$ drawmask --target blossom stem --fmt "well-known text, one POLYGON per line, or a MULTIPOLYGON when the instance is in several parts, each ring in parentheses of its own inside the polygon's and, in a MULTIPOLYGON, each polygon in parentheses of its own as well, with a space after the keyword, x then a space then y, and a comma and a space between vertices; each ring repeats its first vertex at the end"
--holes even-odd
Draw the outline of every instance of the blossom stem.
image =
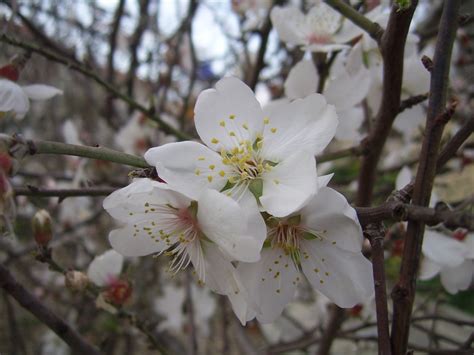
POLYGON ((58 142, 38 140, 25 140, 20 136, 16 135, 12 136, 4 135, 0 135, 0 141, 4 141, 10 148, 10 151, 16 151, 23 152, 23 155, 48 154, 61 155, 67 155, 83 157, 94 159, 107 161, 140 168, 147 168, 149 166, 143 158, 117 151, 108 148, 96 146, 96 147, 85 146, 69 144, 58 142))
POLYGON ((381 39, 384 32, 383 28, 377 23, 373 22, 350 6, 341 0, 325 0, 326 3, 347 18, 366 32, 375 40, 379 43, 381 39))

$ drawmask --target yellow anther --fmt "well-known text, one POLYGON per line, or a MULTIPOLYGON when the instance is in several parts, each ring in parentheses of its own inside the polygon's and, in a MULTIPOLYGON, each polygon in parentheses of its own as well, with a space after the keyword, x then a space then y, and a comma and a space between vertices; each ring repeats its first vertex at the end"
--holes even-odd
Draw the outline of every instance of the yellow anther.
POLYGON ((263 140, 261 140, 257 141, 257 145, 256 143, 258 149, 261 149, 263 145, 263 140))
POLYGON ((219 143, 219 140, 216 138, 212 138, 211 141, 211 143, 215 144, 219 143))
POLYGON ((246 179, 250 176, 249 175, 248 173, 244 171, 244 172, 241 173, 241 177, 242 179, 246 179))
POLYGON ((233 137, 237 136, 236 135, 234 131, 230 131, 229 134, 229 136, 233 137))
POLYGON ((201 173, 200 169, 196 169, 195 171, 195 175, 199 176, 201 173))
POLYGON ((220 176, 223 177, 225 176, 225 173, 222 169, 219 173, 220 176))
POLYGON ((229 183, 233 184, 237 183, 235 182, 237 181, 235 176, 230 176, 228 179, 229 183))
POLYGON ((270 121, 268 117, 264 117, 264 124, 269 124, 270 121))
POLYGON ((239 148, 235 147, 231 149, 233 150, 230 152, 234 155, 238 154, 239 152, 239 148))
POLYGON ((210 174, 207 178, 209 183, 212 182, 213 178, 210 174))
POLYGON ((275 179, 273 180, 276 185, 280 184, 280 181, 277 179, 275 179))
POLYGON ((212 170, 216 169, 215 168, 215 166, 216 165, 213 164, 209 165, 209 169, 212 170))
POLYGON ((229 119, 233 120, 233 118, 234 120, 236 116, 234 115, 236 114, 231 114, 230 116, 229 114, 229 119))
POLYGON ((271 130, 271 133, 276 133, 277 129, 278 128, 271 128, 270 132, 271 130))
POLYGON ((225 165, 229 165, 231 161, 226 157, 222 159, 222 163, 225 165))
POLYGON ((220 126, 225 127, 225 121, 223 120, 222 119, 219 123, 220 126))
POLYGON ((243 126, 242 127, 247 130, 249 129, 248 125, 245 123, 241 125, 243 126))
POLYGON ((203 156, 201 156, 199 157, 198 158, 199 161, 204 161, 205 159, 205 157, 203 156))

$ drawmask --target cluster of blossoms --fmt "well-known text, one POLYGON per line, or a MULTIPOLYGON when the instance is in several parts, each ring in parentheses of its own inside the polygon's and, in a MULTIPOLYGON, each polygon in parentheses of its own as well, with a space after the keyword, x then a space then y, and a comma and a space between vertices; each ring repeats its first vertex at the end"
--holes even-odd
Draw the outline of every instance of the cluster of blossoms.
POLYGON ((328 104, 322 95, 314 93, 304 98, 281 104, 278 110, 264 112, 250 88, 236 78, 228 77, 219 81, 214 89, 205 90, 199 95, 195 108, 195 124, 200 137, 205 144, 190 142, 171 143, 148 150, 145 154, 146 161, 155 167, 162 182, 144 178, 137 179, 128 186, 115 192, 104 200, 104 208, 125 226, 110 233, 109 240, 115 250, 125 256, 139 256, 164 253, 171 257, 170 270, 176 272, 192 264, 200 282, 219 294, 227 295, 237 316, 243 323, 255 317, 262 322, 270 322, 280 315, 286 304, 291 301, 304 275, 313 287, 341 307, 351 307, 370 298, 373 293, 371 263, 361 254, 362 232, 355 211, 341 194, 326 186, 332 176, 318 176, 314 156, 325 148, 335 135, 338 123, 335 107, 328 104))

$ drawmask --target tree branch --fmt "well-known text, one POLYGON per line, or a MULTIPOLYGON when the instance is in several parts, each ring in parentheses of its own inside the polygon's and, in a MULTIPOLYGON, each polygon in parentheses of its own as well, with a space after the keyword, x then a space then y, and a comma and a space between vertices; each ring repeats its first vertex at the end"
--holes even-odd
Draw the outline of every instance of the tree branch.
MULTIPOLYGON (((438 153, 443 129, 446 122, 444 121, 450 61, 458 23, 458 13, 461 1, 457 0, 444 2, 443 11, 439 28, 440 28, 434 56, 434 66, 431 74, 430 95, 425 136, 423 141, 419 164, 413 191, 413 204, 421 206, 428 206, 437 166, 438 153)), ((404 354, 407 349, 411 315, 415 295, 416 277, 419 265, 425 225, 423 221, 410 221, 408 225, 404 248, 399 281, 392 291, 392 297, 394 301, 394 313, 392 325, 392 348, 395 354, 404 354)))
POLYGON ((82 354, 101 355, 98 349, 90 344, 68 324, 47 308, 32 294, 16 281, 11 273, 0 263, 0 286, 24 308, 30 312, 39 320, 52 330, 75 351, 82 354))
POLYGON ((105 147, 97 147, 83 146, 50 141, 36 140, 24 140, 21 136, 15 135, 11 136, 0 134, 0 141, 5 142, 11 152, 19 152, 20 158, 27 155, 44 154, 67 155, 83 157, 100 160, 103 160, 125 165, 141 168, 148 168, 149 166, 143 158, 113 150, 105 147))
POLYGON ((68 59, 46 49, 24 41, 20 41, 5 34, 0 34, 0 42, 2 42, 34 52, 52 61, 65 65, 70 69, 76 71, 93 80, 112 94, 126 103, 131 107, 143 113, 148 118, 158 123, 161 130, 166 133, 174 136, 181 140, 186 140, 191 138, 179 130, 176 129, 161 119, 160 117, 153 113, 147 108, 125 94, 122 93, 111 84, 104 80, 97 74, 80 63, 72 62, 68 59))

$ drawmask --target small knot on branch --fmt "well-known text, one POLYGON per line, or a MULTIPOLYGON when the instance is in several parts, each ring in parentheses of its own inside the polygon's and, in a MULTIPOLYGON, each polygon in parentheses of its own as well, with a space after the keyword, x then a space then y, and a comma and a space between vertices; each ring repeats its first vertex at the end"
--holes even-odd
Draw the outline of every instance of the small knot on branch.
POLYGON ((421 58, 421 61, 423 65, 426 69, 427 71, 431 73, 433 69, 434 65, 432 59, 425 55, 421 58))
POLYGON ((434 124, 437 125, 444 125, 451 119, 455 112, 458 104, 458 100, 456 99, 452 99, 445 110, 439 115, 435 118, 434 124))

